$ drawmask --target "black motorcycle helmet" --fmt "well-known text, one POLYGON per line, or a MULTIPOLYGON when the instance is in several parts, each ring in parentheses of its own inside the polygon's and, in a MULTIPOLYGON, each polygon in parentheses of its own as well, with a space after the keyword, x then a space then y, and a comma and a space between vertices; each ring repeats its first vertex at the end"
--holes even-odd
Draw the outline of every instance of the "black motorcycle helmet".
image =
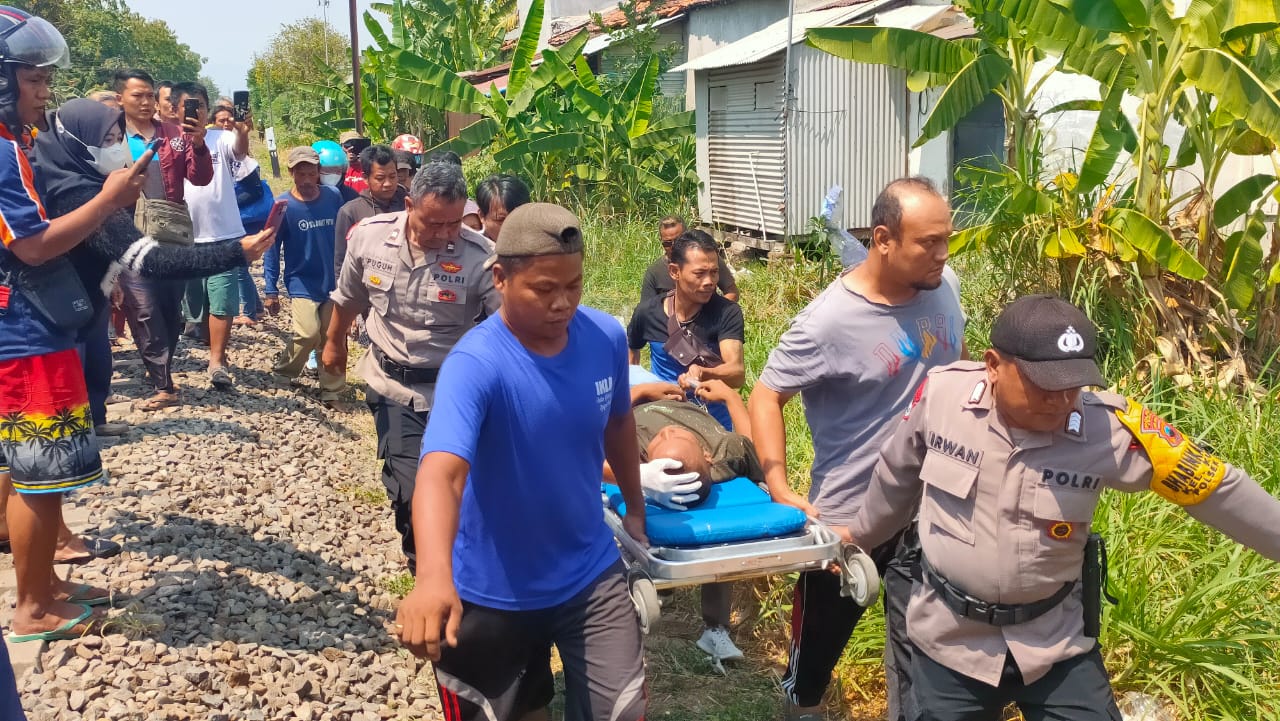
POLYGON ((18 89, 17 70, 20 66, 66 68, 70 66, 70 54, 66 41, 60 32, 44 19, 10 6, 0 5, 0 120, 15 134, 22 124, 17 112, 18 89))

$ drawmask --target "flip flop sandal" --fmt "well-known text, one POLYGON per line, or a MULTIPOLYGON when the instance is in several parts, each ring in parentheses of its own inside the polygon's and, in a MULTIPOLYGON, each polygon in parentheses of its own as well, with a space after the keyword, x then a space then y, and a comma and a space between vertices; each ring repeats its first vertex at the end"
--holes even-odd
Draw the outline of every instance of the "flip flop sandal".
POLYGON ((220 390, 231 390, 235 385, 232 377, 225 367, 218 367, 209 371, 209 375, 210 383, 216 388, 220 390))
POLYGON ((89 633, 94 627, 94 621, 89 620, 94 614, 94 609, 84 604, 76 604, 84 611, 79 617, 69 620, 54 630, 32 634, 9 634, 6 640, 11 643, 23 643, 35 641, 45 641, 72 640, 81 638, 89 633), (76 633, 74 629, 82 624, 86 624, 84 630, 76 633))
POLYGON ((158 394, 137 403, 136 408, 142 411, 157 411, 168 407, 181 406, 183 401, 175 394, 171 395, 167 397, 163 397, 158 394))
POLYGON ((70 603, 91 607, 103 605, 110 603, 110 595, 96 596, 87 596, 86 594, 96 590, 91 584, 79 584, 68 596, 65 600, 70 603))
POLYGON ((109 540, 100 538, 84 539, 89 554, 68 559, 61 560, 55 559, 54 564, 83 565, 97 559, 108 559, 119 555, 122 551, 122 545, 109 540))

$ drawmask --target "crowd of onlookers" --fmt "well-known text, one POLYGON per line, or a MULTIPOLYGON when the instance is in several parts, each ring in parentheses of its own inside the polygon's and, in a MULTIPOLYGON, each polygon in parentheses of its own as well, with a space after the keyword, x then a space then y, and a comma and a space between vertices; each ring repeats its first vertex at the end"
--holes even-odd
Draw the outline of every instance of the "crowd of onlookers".
MULTIPOLYGON (((82 564, 121 553, 118 543, 75 535, 61 519, 64 495, 105 478, 97 439, 128 434, 129 425, 108 419, 107 406, 131 400, 112 393, 113 349, 127 330, 141 360, 147 390, 132 406, 142 413, 183 404, 173 362, 182 338, 208 347, 207 383, 214 389, 233 391, 237 379, 227 348, 234 327, 256 325, 263 313, 278 314, 282 292, 290 297, 293 333, 274 368, 281 382, 296 382, 309 368, 317 374, 324 402, 339 403, 345 389, 345 342, 350 335, 374 344, 377 366, 411 388, 421 374, 402 350, 418 354, 413 334, 431 336, 430 311, 424 307, 391 308, 400 328, 388 336, 387 307, 376 297, 356 314, 336 313, 331 295, 341 286, 347 245, 367 222, 383 217, 398 219, 400 241, 415 277, 398 289, 462 309, 482 302, 483 292, 467 296, 455 258, 475 265, 474 282, 507 213, 528 200, 528 190, 513 176, 493 176, 468 193, 457 154, 442 153, 423 160, 423 142, 408 133, 383 146, 352 132, 283 154, 292 187, 276 196, 249 151, 254 122, 248 107, 211 96, 199 82, 158 80, 140 68, 116 72, 111 88, 54 105, 53 74, 70 61, 65 41, 55 27, 18 9, 0 8, 0 152, 0 494, 0 549, 14 554, 18 599, 8 627, 12 643, 77 638, 95 625, 110 595, 103 589, 61 580, 54 563, 82 564), (341 320, 342 359, 336 364, 317 357, 341 320), (425 233, 443 243, 429 273, 416 240, 425 233), (262 291, 249 269, 263 259, 262 291), (437 202, 442 191, 457 203, 437 202)), ((18 718, 4 680, 0 679, 3 718, 18 718)), ((366 272, 354 281, 390 289, 391 281, 366 272)), ((450 309, 452 331, 435 335, 455 338, 468 326, 450 309)))

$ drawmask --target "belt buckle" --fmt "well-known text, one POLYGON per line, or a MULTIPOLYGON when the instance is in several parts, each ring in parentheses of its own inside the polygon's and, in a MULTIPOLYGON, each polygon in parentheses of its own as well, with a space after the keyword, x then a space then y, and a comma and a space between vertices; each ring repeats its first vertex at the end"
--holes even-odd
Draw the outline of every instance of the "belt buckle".
POLYGON ((992 605, 979 599, 972 597, 965 599, 966 607, 966 615, 977 620, 981 620, 990 623, 992 610, 992 605))

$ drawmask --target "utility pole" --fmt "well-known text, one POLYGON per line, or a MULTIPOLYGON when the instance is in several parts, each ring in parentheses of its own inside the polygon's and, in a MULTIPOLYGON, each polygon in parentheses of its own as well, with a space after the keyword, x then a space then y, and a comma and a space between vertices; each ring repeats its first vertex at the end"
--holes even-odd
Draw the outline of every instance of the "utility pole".
POLYGON ((329 27, 327 12, 330 4, 330 0, 317 0, 322 9, 322 16, 325 29, 324 43, 325 47, 325 63, 326 67, 331 67, 330 60, 329 37, 328 33, 329 27))
MULTIPOLYGON (((330 5, 330 0, 318 0, 318 3, 321 7, 324 26, 324 36, 325 66, 327 72, 332 66, 330 60, 330 38, 329 34, 330 30, 327 13, 330 5)), ((330 110, 330 98, 326 97, 324 103, 326 112, 330 110)))
POLYGON ((351 48, 355 130, 363 136, 364 130, 362 99, 362 84, 361 79, 356 0, 349 0, 349 9, 351 48))

